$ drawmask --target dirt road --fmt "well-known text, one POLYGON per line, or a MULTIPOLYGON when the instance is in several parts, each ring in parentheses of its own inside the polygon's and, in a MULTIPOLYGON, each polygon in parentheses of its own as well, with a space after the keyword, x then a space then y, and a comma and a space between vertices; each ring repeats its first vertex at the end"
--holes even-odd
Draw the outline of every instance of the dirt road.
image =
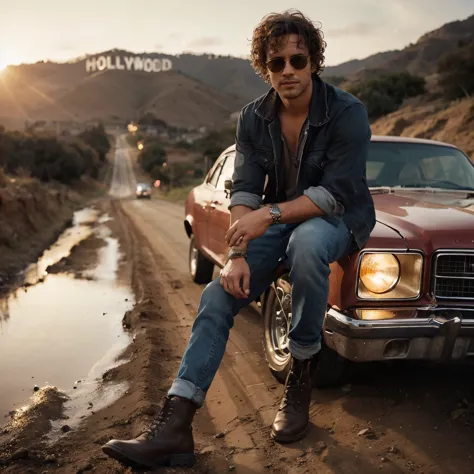
MULTIPOLYGON (((472 472, 471 451, 473 443, 469 416, 471 406, 468 400, 471 383, 470 369, 437 368, 411 364, 392 366, 378 364, 362 367, 353 377, 352 383, 335 390, 313 391, 312 428, 307 439, 290 447, 283 447, 268 441, 269 429, 281 390, 269 373, 262 354, 260 318, 257 309, 249 308, 239 315, 232 333, 224 363, 208 397, 207 410, 213 421, 215 433, 232 430, 224 439, 221 453, 225 454, 226 446, 236 446, 240 452, 232 461, 238 472, 262 472, 265 465, 276 472, 369 473, 381 470, 385 472, 464 473, 472 472), (239 423, 232 421, 236 415, 244 417, 245 422, 239 423), (371 430, 365 435, 357 435, 366 428, 371 430)), ((147 236, 155 256, 156 267, 172 308, 185 323, 192 324, 202 288, 189 282, 187 266, 188 240, 183 228, 183 209, 179 206, 162 202, 131 202, 122 203, 125 213, 142 234, 147 236)), ((182 339, 188 338, 188 329, 185 325, 182 332, 182 339)))
MULTIPOLYGON (((183 473, 187 472, 220 474, 231 471, 241 474, 269 472, 298 474, 307 473, 369 474, 377 472, 396 473, 472 473, 474 406, 471 402, 472 370, 468 368, 434 367, 411 364, 393 365, 374 364, 357 368, 348 384, 337 389, 313 392, 310 430, 306 440, 282 447, 269 439, 269 432, 283 388, 270 374, 263 356, 261 320, 257 308, 248 307, 237 317, 223 363, 209 392, 206 403, 196 416, 195 435, 198 463, 192 470, 164 469, 160 472, 183 473)), ((101 204, 114 218, 127 264, 130 268, 137 304, 124 317, 124 325, 135 337, 125 355, 127 362, 107 372, 103 380, 130 383, 130 390, 117 402, 85 419, 82 429, 69 433, 53 446, 40 448, 42 455, 54 455, 59 462, 50 464, 42 470, 27 471, 27 460, 21 466, 8 464, 7 472, 53 472, 76 473, 91 470, 102 473, 131 472, 101 454, 100 445, 112 437, 126 438, 137 435, 152 418, 175 375, 194 320, 202 288, 191 282, 187 269, 188 239, 183 228, 183 207, 157 200, 146 201, 123 198, 107 200, 101 204)), ((115 173, 113 187, 121 197, 130 196, 134 179, 128 153, 122 148, 117 151, 116 164, 121 171, 115 173)))

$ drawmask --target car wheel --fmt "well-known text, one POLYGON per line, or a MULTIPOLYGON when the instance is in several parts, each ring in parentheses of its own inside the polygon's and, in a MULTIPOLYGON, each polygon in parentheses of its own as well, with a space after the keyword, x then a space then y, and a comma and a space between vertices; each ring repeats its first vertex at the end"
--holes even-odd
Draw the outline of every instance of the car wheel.
POLYGON ((192 278, 195 283, 202 284, 206 284, 212 281, 213 274, 214 268, 214 264, 206 258, 198 248, 197 248, 194 235, 191 235, 190 241, 189 254, 189 268, 192 278))
MULTIPOLYGON (((291 357, 288 346, 289 340, 288 336, 291 322, 291 285, 287 276, 281 276, 269 289, 263 305, 264 345, 264 351, 269 368, 275 378, 281 383, 285 383, 290 364, 291 357)), ((311 363, 311 376, 313 388, 328 388, 340 384, 344 377, 347 360, 331 349, 322 341, 321 351, 314 357, 311 363)))
POLYGON ((269 368, 273 375, 280 383, 284 383, 289 369, 290 359, 291 359, 288 347, 288 336, 291 320, 291 297, 289 291, 290 283, 282 277, 273 285, 269 289, 263 305, 264 343, 264 352, 269 368))

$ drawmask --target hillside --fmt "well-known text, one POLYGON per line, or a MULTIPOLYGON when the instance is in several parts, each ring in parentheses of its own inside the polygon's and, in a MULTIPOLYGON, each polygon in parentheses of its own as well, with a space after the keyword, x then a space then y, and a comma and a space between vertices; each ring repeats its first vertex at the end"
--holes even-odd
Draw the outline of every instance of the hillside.
POLYGON ((169 124, 190 127, 206 126, 213 127, 227 120, 231 114, 243 106, 245 102, 241 99, 221 93, 198 81, 173 70, 156 74, 148 74, 141 72, 104 71, 79 79, 79 68, 75 65, 64 65, 65 75, 58 74, 58 66, 54 67, 49 64, 41 64, 38 69, 32 67, 15 69, 6 73, 3 82, 0 82, 0 110, 7 111, 10 117, 39 120, 73 120, 81 122, 100 119, 105 120, 132 120, 149 111, 169 124))
POLYGON ((242 101, 214 90, 207 86, 177 72, 171 71, 155 74, 146 74, 138 72, 123 73, 114 71, 108 71, 92 75, 58 98, 56 103, 35 111, 35 116, 50 119, 61 115, 65 120, 70 112, 80 121, 87 121, 101 118, 105 120, 121 117, 133 119, 140 115, 150 112, 170 125, 177 125, 189 127, 205 126, 213 127, 227 120, 232 112, 242 106, 242 101))
MULTIPOLYGON (((22 128, 25 120, 37 120, 41 119, 86 121, 97 119, 122 121, 136 118, 143 113, 150 112, 170 124, 190 127, 219 125, 251 100, 267 91, 269 87, 253 70, 248 60, 229 56, 183 54, 176 56, 155 53, 138 55, 123 50, 112 50, 100 54, 78 58, 66 63, 41 62, 34 64, 11 67, 3 74, 0 83, 0 122, 11 127, 22 128), (173 64, 170 71, 150 74, 132 70, 125 71, 107 70, 90 74, 86 70, 86 64, 89 59, 108 55, 139 56, 153 60, 171 60, 173 64)), ((323 76, 327 78, 337 76, 346 78, 343 89, 362 79, 386 73, 406 71, 426 77, 429 91, 434 91, 430 84, 436 84, 436 71, 438 59, 461 43, 474 39, 474 15, 464 20, 452 22, 422 36, 416 43, 399 50, 381 52, 360 60, 353 60, 325 69, 323 76)))
POLYGON ((395 50, 391 51, 381 52, 362 59, 356 59, 345 62, 335 66, 329 66, 325 68, 322 74, 322 78, 329 77, 348 77, 364 69, 376 69, 400 53, 400 50, 395 50))
POLYGON ((387 135, 397 135, 411 137, 432 139, 452 143, 460 148, 474 160, 474 99, 466 99, 449 104, 441 101, 408 104, 393 113, 381 118, 372 124, 372 134, 387 135))
POLYGON ((346 62, 334 67, 327 67, 324 72, 324 76, 343 76, 353 81, 369 76, 378 75, 382 73, 407 71, 413 74, 425 76, 435 73, 437 60, 443 55, 450 52, 460 41, 469 41, 474 35, 474 14, 466 19, 448 23, 435 30, 427 33, 420 37, 416 43, 408 45, 405 49, 378 53, 361 60, 355 60, 346 62))

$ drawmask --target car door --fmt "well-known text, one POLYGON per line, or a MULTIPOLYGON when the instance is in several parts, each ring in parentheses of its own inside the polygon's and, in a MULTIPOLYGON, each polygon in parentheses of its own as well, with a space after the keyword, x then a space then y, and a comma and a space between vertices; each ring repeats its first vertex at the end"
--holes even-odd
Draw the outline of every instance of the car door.
POLYGON ((209 234, 210 236, 209 228, 210 224, 209 221, 210 217, 211 205, 214 195, 217 183, 223 164, 223 156, 220 156, 212 167, 202 185, 195 189, 195 197, 193 213, 194 217, 193 231, 195 235, 197 246, 202 252, 213 259, 215 258, 210 249, 209 234))
POLYGON ((209 242, 209 250, 212 254, 214 260, 224 265, 229 248, 225 240, 225 234, 229 228, 230 220, 230 212, 228 208, 230 200, 226 193, 224 184, 226 180, 231 180, 234 170, 235 151, 231 151, 224 155, 222 169, 217 180, 212 200, 210 204, 208 232, 209 242))

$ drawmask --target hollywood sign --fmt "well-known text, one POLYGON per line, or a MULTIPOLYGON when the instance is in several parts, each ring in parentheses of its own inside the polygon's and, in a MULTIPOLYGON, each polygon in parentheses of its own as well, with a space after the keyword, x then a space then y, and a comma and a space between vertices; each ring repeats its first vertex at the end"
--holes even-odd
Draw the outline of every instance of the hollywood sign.
POLYGON ((162 72, 172 69, 172 63, 170 59, 166 58, 159 59, 145 58, 137 56, 105 56, 100 56, 86 59, 86 72, 90 73, 107 70, 119 70, 153 72, 162 72))

